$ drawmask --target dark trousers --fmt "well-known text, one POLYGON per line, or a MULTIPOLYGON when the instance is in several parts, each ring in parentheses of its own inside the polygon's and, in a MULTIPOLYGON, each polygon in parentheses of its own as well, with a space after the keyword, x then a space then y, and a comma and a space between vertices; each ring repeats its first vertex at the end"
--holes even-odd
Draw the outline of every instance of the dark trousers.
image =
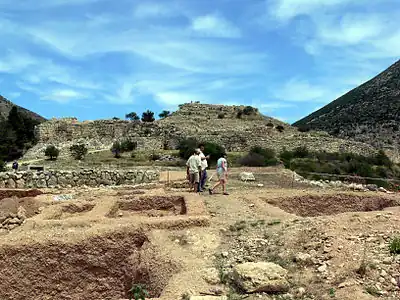
POLYGON ((204 189, 206 183, 207 175, 207 170, 205 169, 206 170, 202 170, 200 175, 201 175, 199 187, 199 191, 203 189, 204 189))

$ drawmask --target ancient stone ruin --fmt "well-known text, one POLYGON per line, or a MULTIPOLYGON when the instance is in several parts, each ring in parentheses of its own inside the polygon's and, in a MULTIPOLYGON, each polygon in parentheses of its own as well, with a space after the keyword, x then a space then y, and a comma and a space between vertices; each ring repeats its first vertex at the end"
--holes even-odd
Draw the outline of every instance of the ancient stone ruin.
POLYGON ((367 154, 375 151, 372 147, 365 144, 334 138, 323 132, 311 132, 303 133, 287 124, 275 119, 261 115, 256 110, 243 114, 247 107, 241 106, 230 106, 189 103, 181 105, 179 110, 175 112, 169 117, 149 123, 137 121, 111 120, 100 120, 79 122, 76 118, 54 119, 43 123, 36 128, 36 136, 39 141, 37 145, 28 151, 25 158, 43 158, 46 146, 52 144, 61 149, 61 155, 68 155, 70 146, 77 143, 85 143, 90 150, 98 150, 109 149, 114 141, 128 139, 136 142, 139 149, 159 150, 164 149, 175 149, 180 140, 184 138, 195 137, 199 140, 215 142, 224 146, 227 151, 245 151, 256 145, 267 147, 280 151, 284 148, 289 149, 304 145, 312 149, 331 152, 338 151, 346 151, 367 154))

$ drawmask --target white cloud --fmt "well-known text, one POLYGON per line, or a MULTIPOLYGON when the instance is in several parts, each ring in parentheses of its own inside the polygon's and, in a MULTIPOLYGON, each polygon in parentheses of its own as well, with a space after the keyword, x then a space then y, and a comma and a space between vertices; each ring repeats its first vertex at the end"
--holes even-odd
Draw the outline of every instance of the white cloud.
MULTIPOLYGON (((273 4, 269 8, 269 14, 281 21, 288 21, 293 18, 297 16, 304 15, 308 15, 316 12, 320 13, 333 8, 351 3, 354 3, 354 0, 275 0, 273 4)), ((358 5, 359 4, 368 0, 357 0, 358 5)), ((266 0, 266 4, 268 1, 266 0)))
POLYGON ((291 79, 282 86, 277 88, 274 92, 274 96, 278 99, 285 101, 301 102, 312 101, 324 101, 326 96, 330 94, 329 90, 323 87, 317 85, 313 85, 308 82, 309 81, 297 79, 291 79))
POLYGON ((295 105, 291 103, 277 102, 266 102, 268 103, 264 103, 257 105, 256 105, 262 113, 263 112, 272 112, 279 109, 285 108, 294 107, 295 105))
POLYGON ((53 90, 48 93, 44 93, 44 95, 40 99, 54 101, 60 103, 67 103, 73 100, 81 99, 86 97, 83 93, 70 89, 60 89, 56 90, 53 90))
POLYGON ((241 36, 241 32, 240 29, 221 16, 217 14, 207 14, 209 15, 198 16, 192 20, 191 29, 201 35, 212 37, 233 38, 237 38, 241 36))
POLYGON ((5 55, 0 61, 0 73, 17 73, 24 70, 25 69, 30 66, 34 65, 37 61, 32 56, 26 53, 17 53, 14 51, 8 51, 5 55))
POLYGON ((179 14, 179 8, 175 7, 171 2, 167 4, 166 3, 156 2, 143 2, 139 4, 134 8, 133 16, 136 18, 141 19, 142 19, 162 17, 167 17, 172 16, 176 14, 179 14))

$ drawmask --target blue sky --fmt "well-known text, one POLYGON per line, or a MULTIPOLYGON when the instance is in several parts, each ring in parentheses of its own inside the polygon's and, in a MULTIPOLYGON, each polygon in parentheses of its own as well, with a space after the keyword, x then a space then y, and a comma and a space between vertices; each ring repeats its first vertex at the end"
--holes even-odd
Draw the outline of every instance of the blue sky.
POLYGON ((253 105, 259 108, 261 112, 288 122, 293 122, 326 104, 385 69, 400 58, 400 28, 397 23, 400 12, 400 1, 396 0, 137 0, 18 0, 0 0, 0 94, 20 105, 39 113, 48 118, 76 116, 80 119, 92 119, 122 117, 129 111, 141 112, 149 108, 158 114, 162 109, 175 110, 178 104, 193 101, 208 103, 253 105))

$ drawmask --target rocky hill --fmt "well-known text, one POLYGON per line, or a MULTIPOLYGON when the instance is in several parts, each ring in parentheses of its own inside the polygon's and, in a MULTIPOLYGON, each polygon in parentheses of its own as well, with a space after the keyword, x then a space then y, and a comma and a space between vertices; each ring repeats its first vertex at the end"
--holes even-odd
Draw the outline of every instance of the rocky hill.
POLYGON ((376 147, 396 151, 400 141, 400 132, 399 128, 400 116, 400 61, 397 62, 374 78, 351 91, 317 111, 302 119, 292 125, 296 126, 326 131, 340 138, 351 139, 361 142, 369 143, 376 147))
MULTIPOLYGON (((0 120, 2 119, 6 119, 9 113, 13 106, 16 106, 16 105, 7 99, 0 95, 0 120)), ((31 111, 26 109, 19 106, 18 106, 18 110, 30 118, 40 122, 45 121, 45 118, 31 111)))
POLYGON ((226 151, 247 151, 253 146, 258 145, 274 149, 279 152, 284 148, 291 149, 303 145, 316 150, 324 150, 329 152, 342 151, 369 154, 376 150, 371 146, 361 143, 334 138, 323 132, 313 132, 301 133, 294 127, 275 119, 262 115, 254 108, 242 106, 235 106, 213 105, 194 103, 180 105, 179 110, 175 112, 169 117, 149 123, 137 121, 109 120, 102 120, 79 122, 75 118, 61 119, 53 119, 40 125, 36 129, 36 137, 39 143, 26 154, 26 158, 43 158, 44 150, 50 143, 61 149, 61 155, 69 153, 68 149, 72 144, 81 142, 86 144, 90 150, 110 149, 113 142, 117 140, 129 139, 137 142, 139 149, 157 150, 162 149, 175 149, 182 138, 194 137, 201 141, 208 141, 217 143, 225 147, 226 151))

